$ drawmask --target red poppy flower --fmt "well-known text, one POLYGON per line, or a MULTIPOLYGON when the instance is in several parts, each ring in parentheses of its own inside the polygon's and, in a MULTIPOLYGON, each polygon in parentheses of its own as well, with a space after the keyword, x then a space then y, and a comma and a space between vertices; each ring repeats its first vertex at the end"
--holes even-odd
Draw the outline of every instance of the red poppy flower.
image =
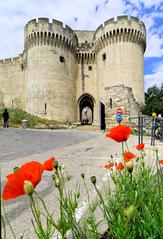
POLYGON ((121 162, 120 161, 116 167, 116 170, 121 171, 124 167, 123 163, 121 162))
POLYGON ((159 162, 162 166, 163 164, 163 160, 159 160, 159 162))
POLYGON ((117 142, 122 142, 127 140, 131 132, 131 128, 127 127, 129 126, 122 125, 118 125, 118 126, 111 128, 106 135, 106 137, 107 137, 111 138, 117 142))
POLYGON ((111 162, 103 167, 107 168, 105 169, 109 169, 115 165, 113 164, 115 163, 111 162))
POLYGON ((138 150, 139 151, 144 149, 145 144, 143 143, 139 144, 136 146, 137 151, 138 150))
POLYGON ((38 162, 34 161, 26 163, 20 167, 18 171, 16 173, 10 174, 6 177, 8 180, 5 186, 2 196, 3 199, 6 200, 12 199, 20 196, 25 194, 24 187, 24 182, 27 181, 31 182, 34 188, 35 188, 40 181, 41 181, 41 177, 44 170, 48 170, 50 171, 54 169, 54 168, 52 165, 55 159, 56 158, 52 157, 51 158, 47 160, 42 164, 38 162))
POLYGON ((8 175, 7 177, 8 181, 5 186, 2 196, 3 199, 7 200, 12 199, 25 194, 24 189, 24 181, 29 181, 32 183, 33 187, 36 187, 39 182, 40 182, 42 173, 43 172, 43 168, 41 163, 33 161, 25 164, 21 167, 17 173, 8 175))
POLYGON ((136 155, 130 152, 125 152, 123 156, 124 156, 125 163, 126 162, 128 162, 132 159, 136 158, 136 155))
POLYGON ((53 163, 55 162, 55 158, 53 157, 50 158, 43 163, 43 169, 45 170, 52 171, 54 168, 53 163))

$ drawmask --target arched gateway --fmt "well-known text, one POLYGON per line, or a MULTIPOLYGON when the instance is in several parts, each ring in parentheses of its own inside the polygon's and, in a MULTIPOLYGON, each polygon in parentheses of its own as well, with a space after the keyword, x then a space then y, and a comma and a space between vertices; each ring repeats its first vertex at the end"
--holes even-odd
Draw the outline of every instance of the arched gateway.
POLYGON ((79 108, 79 112, 80 122, 83 124, 91 124, 93 123, 94 115, 94 105, 95 101, 92 96, 88 94, 85 94, 81 96, 78 101, 79 108))

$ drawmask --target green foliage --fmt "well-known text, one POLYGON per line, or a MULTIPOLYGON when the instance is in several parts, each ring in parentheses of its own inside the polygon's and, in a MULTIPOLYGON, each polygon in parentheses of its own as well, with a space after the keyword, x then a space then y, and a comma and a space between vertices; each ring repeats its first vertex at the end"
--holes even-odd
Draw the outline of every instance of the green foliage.
MULTIPOLYGON (((26 112, 16 108, 10 108, 8 109, 9 115, 10 116, 9 123, 10 127, 22 127, 22 120, 25 119, 28 121, 29 125, 30 128, 34 128, 35 126, 44 125, 46 126, 51 125, 55 125, 60 124, 60 123, 54 120, 49 120, 41 118, 38 117, 30 114, 26 112)), ((4 110, 4 108, 0 107, 0 124, 2 124, 2 114, 4 110)))
POLYGON ((151 116, 153 111, 154 112, 158 115, 159 114, 161 114, 163 117, 163 83, 160 88, 155 85, 149 88, 148 89, 146 93, 145 94, 145 105, 142 109, 142 113, 146 115, 150 115, 151 116))
POLYGON ((161 202, 160 183, 159 185, 156 175, 154 178, 153 172, 148 168, 144 168, 139 165, 139 168, 135 169, 132 175, 125 171, 116 176, 115 182, 115 190, 114 194, 109 193, 106 194, 107 200, 107 207, 110 213, 110 224, 108 225, 111 238, 121 239, 126 238, 132 239, 143 238, 161 238, 161 225, 160 214, 161 202))

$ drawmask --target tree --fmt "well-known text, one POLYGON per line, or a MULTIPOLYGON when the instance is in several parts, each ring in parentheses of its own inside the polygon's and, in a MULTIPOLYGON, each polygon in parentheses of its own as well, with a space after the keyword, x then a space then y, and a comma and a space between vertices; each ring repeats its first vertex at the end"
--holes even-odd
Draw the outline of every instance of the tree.
POLYGON ((145 94, 145 104, 142 108, 142 113, 146 115, 152 115, 152 112, 154 112, 158 115, 160 113, 163 118, 163 82, 160 87, 160 88, 155 85, 149 88, 145 94))

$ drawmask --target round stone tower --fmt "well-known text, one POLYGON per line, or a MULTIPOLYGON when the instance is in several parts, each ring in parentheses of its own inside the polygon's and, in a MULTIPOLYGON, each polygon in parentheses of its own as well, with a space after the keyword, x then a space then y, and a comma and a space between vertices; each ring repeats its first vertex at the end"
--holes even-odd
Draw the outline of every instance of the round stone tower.
POLYGON ((39 18, 38 20, 34 19, 28 22, 25 28, 25 49, 24 53, 25 63, 25 110, 30 113, 49 119, 55 119, 59 121, 63 121, 67 120, 74 121, 76 120, 75 102, 76 92, 75 88, 76 86, 76 82, 75 51, 77 43, 77 38, 72 29, 67 26, 63 27, 63 23, 53 19, 51 24, 48 18, 39 18))
POLYGON ((129 20, 127 16, 119 16, 115 22, 113 18, 105 22, 104 25, 100 25, 97 29, 94 35, 95 49, 97 60, 97 75, 99 90, 99 97, 101 101, 104 101, 105 93, 106 88, 114 86, 123 85, 132 89, 135 100, 139 103, 144 103, 144 53, 146 46, 146 32, 144 23, 139 21, 136 17, 131 17, 129 20))

